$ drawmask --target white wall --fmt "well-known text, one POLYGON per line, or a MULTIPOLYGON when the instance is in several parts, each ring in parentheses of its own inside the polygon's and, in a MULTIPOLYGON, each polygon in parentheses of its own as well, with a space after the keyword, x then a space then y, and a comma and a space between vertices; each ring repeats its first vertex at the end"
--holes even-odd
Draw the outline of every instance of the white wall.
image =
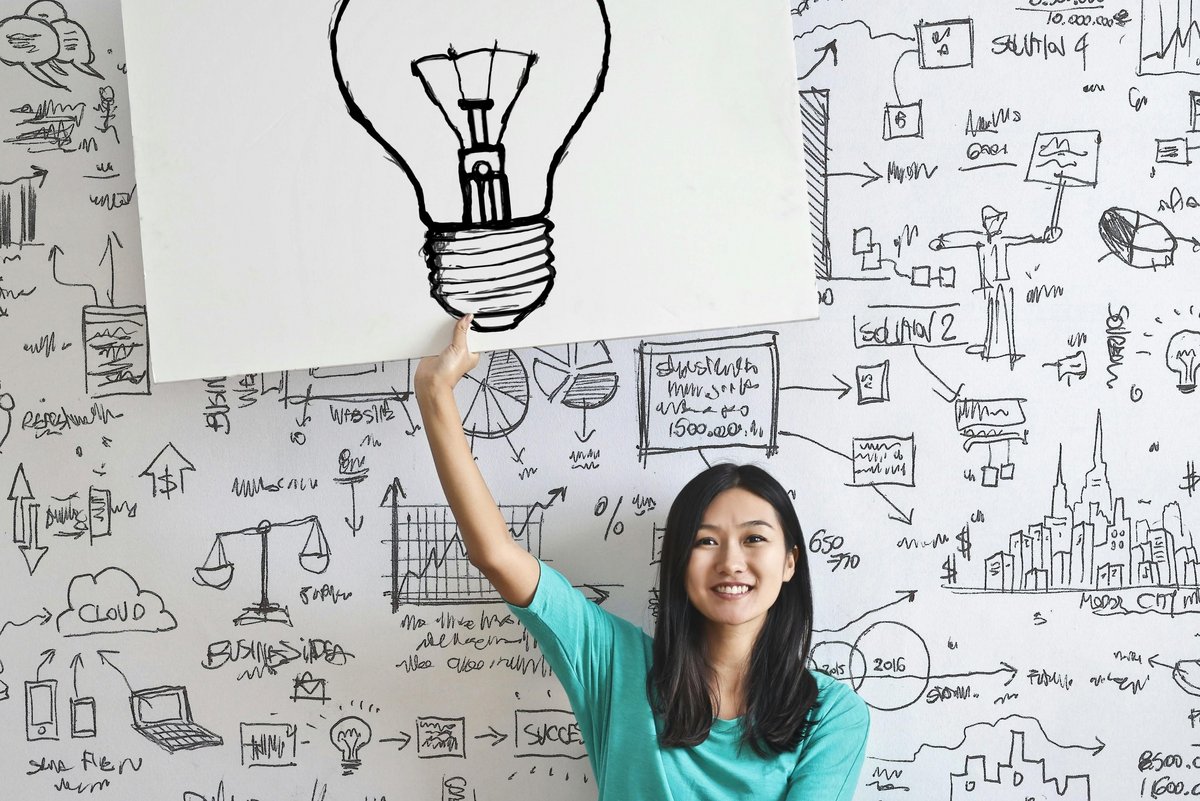
MULTIPOLYGON (((858 798, 1150 798, 1195 794, 1199 711, 1194 479, 1196 394, 1181 392, 1175 332, 1197 329, 1198 173, 1197 56, 1155 59, 1160 13, 1175 27, 1175 0, 1122 4, 1091 11, 1020 10, 992 3, 869 4, 847 0, 805 0, 792 13, 812 164, 811 193, 829 240, 820 322, 723 332, 717 340, 682 345, 680 337, 491 356, 490 404, 473 406, 474 452, 520 536, 610 610, 650 626, 656 529, 684 478, 719 460, 759 461, 793 490, 808 540, 817 608, 815 662, 849 682, 873 708, 873 728, 858 798), (976 248, 930 249, 979 239, 983 206, 1008 212, 996 248, 1007 246, 1007 272, 981 290, 976 248), (1099 156, 1080 155, 1062 192, 1058 231, 1043 239, 1057 198, 1052 167, 1028 168, 1036 150, 1067 142, 1077 154, 1096 145, 1087 131, 1100 132, 1099 156), (718 411, 674 416, 669 383, 687 371, 718 411), (1100 233, 1125 219, 1139 222, 1137 254, 1112 255, 1100 233), (821 146, 823 96, 828 89, 828 152, 821 146), (1012 348, 1002 312, 987 309, 1009 296, 1012 348), (1025 764, 1011 766, 1013 743, 1023 744, 1025 764), (720 376, 694 372, 720 357, 720 376), (913 26, 970 16, 972 24, 913 26), (1098 415, 1104 438, 1094 463, 1098 415)), ((481 599, 474 584, 449 581, 454 560, 428 566, 419 554, 445 551, 447 528, 403 362, 355 376, 293 372, 146 387, 144 354, 105 349, 104 332, 141 344, 134 308, 116 328, 91 307, 142 303, 136 203, 118 3, 96 1, 67 9, 90 36, 100 79, 67 65, 58 90, 17 66, 0 67, 0 140, 50 128, 53 136, 0 144, 0 192, 14 204, 0 230, 0 368, 0 502, 13 505, 0 554, 1 770, 15 799, 59 799, 80 786, 110 798, 308 800, 594 798, 595 787, 579 744, 531 741, 528 731, 570 724, 566 700, 521 628, 495 603, 432 603, 481 599), (233 625, 259 594, 259 537, 223 537, 233 576, 223 592, 193 582, 218 533, 318 517, 329 548, 325 573, 303 571, 309 524, 269 533, 270 600, 287 607, 292 624, 233 625), (186 686, 193 719, 223 739, 222 745, 168 753, 131 728, 130 693, 160 686, 186 686), (330 729, 350 715, 372 728, 357 770, 346 776, 330 729), (35 228, 21 231, 21 192, 36 192, 35 228), (61 122, 30 121, 44 100, 61 122), (89 703, 93 699, 96 735, 82 735, 89 703), (281 742, 282 755, 240 745, 281 742), (101 87, 113 87, 109 122, 101 87)))

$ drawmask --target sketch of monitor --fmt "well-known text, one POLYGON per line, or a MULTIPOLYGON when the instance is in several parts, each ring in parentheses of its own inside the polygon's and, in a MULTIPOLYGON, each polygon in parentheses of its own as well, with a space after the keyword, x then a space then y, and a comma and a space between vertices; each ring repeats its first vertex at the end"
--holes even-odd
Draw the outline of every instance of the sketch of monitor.
POLYGON ((165 686, 134 691, 130 698, 133 720, 133 728, 156 744, 168 751, 187 750, 222 744, 222 738, 193 722, 186 689, 181 686, 165 686))

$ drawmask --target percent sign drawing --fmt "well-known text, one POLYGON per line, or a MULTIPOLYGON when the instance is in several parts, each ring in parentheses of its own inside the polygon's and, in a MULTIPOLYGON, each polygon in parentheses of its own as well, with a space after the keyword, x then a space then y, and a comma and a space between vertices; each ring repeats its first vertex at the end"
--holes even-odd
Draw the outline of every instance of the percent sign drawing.
MULTIPOLYGON (((606 526, 604 538, 606 542, 610 535, 620 536, 624 531, 624 523, 616 518, 624 498, 619 495, 617 500, 613 506, 611 515, 606 526)), ((610 502, 608 496, 601 496, 596 503, 594 510, 594 516, 598 518, 604 516, 607 512, 610 502)))

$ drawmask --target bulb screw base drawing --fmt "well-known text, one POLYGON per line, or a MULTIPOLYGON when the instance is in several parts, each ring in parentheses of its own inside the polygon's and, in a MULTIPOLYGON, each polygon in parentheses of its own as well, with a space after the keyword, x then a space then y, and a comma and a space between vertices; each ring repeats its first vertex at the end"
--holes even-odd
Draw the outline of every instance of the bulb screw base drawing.
POLYGON ((423 252, 428 266, 432 297, 449 313, 456 317, 469 313, 474 315, 472 329, 478 331, 501 331, 513 329, 527 316, 544 303, 553 285, 555 272, 551 250, 553 223, 544 218, 525 218, 502 227, 440 228, 428 230, 423 252))

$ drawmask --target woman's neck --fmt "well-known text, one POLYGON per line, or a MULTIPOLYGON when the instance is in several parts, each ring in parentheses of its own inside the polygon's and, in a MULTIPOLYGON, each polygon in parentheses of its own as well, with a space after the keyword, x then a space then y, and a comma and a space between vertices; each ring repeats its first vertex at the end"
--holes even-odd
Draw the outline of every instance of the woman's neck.
POLYGON ((712 671, 713 689, 717 702, 716 717, 727 719, 742 716, 745 704, 745 683, 751 655, 757 632, 742 631, 735 627, 709 627, 706 648, 706 659, 712 671))

